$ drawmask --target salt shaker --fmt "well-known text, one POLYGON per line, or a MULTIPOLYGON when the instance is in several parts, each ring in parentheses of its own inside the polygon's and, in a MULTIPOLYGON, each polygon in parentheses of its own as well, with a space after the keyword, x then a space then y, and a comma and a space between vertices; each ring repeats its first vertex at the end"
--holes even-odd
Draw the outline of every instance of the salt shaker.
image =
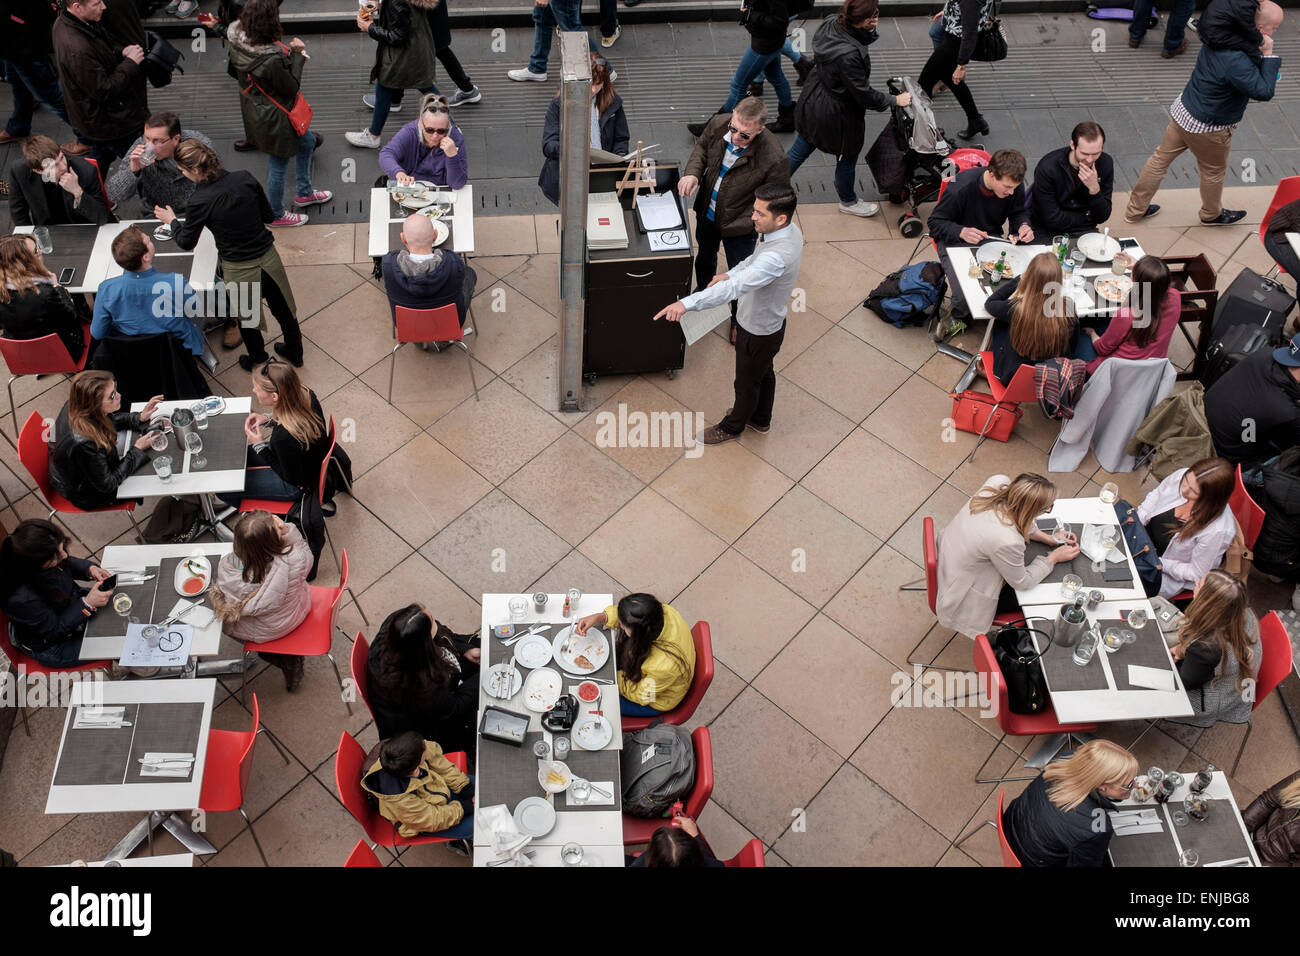
POLYGON ((1086 610, 1096 610, 1102 601, 1104 597, 1103 593, 1099 590, 1094 589, 1089 592, 1086 605, 1086 610))
POLYGON ((559 736, 553 737, 553 749, 556 760, 564 760, 568 757, 570 750, 570 742, 567 737, 559 736))

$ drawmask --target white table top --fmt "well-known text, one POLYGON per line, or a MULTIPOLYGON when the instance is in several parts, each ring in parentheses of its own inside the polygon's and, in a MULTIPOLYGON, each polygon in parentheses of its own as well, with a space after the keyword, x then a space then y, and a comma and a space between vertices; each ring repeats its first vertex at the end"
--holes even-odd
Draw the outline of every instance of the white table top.
MULTIPOLYGON (((1061 518, 1070 523, 1077 524, 1087 523, 1119 525, 1113 505, 1107 505, 1095 496, 1090 498, 1057 499, 1048 515, 1061 518)), ((1032 587, 1017 590, 1017 598, 1021 606, 1026 608, 1039 605, 1059 604, 1063 601, 1060 582, 1041 583, 1032 587)), ((1125 547, 1125 555, 1128 563, 1133 587, 1099 587, 1105 601, 1147 598, 1141 586, 1132 557, 1125 547)))
MULTIPOLYGON (((71 294, 94 293, 103 277, 98 262, 96 255, 99 245, 99 234, 96 232, 96 238, 85 269, 77 271, 84 273, 80 279, 72 284, 63 287, 71 294)), ((14 226, 12 235, 31 234, 36 227, 32 226, 14 226)), ((71 226, 86 229, 102 229, 106 227, 90 224, 59 224, 59 226, 71 226)), ((111 253, 109 258, 111 262, 111 253)))
MULTIPOLYGON (((190 809, 198 806, 216 686, 215 679, 201 678, 181 681, 130 681, 80 682, 72 685, 71 697, 59 746, 60 758, 73 715, 73 706, 81 704, 202 703, 203 710, 195 754, 194 771, 189 780, 175 779, 169 782, 71 786, 51 784, 45 812, 49 814, 66 813, 144 811, 190 809)), ((52 781, 60 762, 57 756, 52 781)))
MULTIPOLYGON (((1247 830, 1224 772, 1216 770, 1211 773, 1212 781, 1203 793, 1208 798, 1227 800, 1231 806, 1236 820, 1241 829, 1252 865, 1257 868, 1261 866, 1250 835, 1247 830)), ((1171 809, 1180 808, 1183 800, 1190 791, 1190 783, 1195 775, 1194 771, 1184 773, 1184 785, 1176 790, 1165 805, 1171 809)), ((1154 807, 1160 810, 1159 805, 1152 800, 1142 804, 1130 797, 1122 801, 1117 801, 1117 806, 1124 808, 1138 807, 1145 808, 1154 807)), ((1177 833, 1179 829, 1166 819, 1165 825, 1176 845, 1180 846, 1177 840, 1177 833)), ((1196 822, 1189 822, 1188 827, 1196 826, 1196 822)))
MULTIPOLYGON (((233 544, 228 542, 194 542, 186 544, 135 545, 111 545, 103 550, 102 567, 128 571, 144 571, 146 567, 155 566, 164 558, 185 557, 197 549, 210 556, 215 570, 216 557, 233 551, 233 544)), ((124 636, 83 638, 81 660, 100 660, 120 658, 124 636)), ((219 653, 222 629, 220 621, 215 618, 204 628, 195 628, 190 655, 197 657, 211 656, 219 653)), ((171 582, 163 581, 159 583, 159 606, 164 615, 181 597, 175 593, 171 582)))
MULTIPOLYGON (((1097 651, 1108 685, 1106 689, 1057 692, 1050 687, 1050 679, 1044 670, 1051 701, 1059 721, 1063 723, 1083 723, 1190 716, 1193 710, 1169 651, 1162 638, 1161 643, 1173 672, 1176 688, 1172 691, 1140 689, 1117 689, 1115 678, 1116 669, 1125 665, 1123 647, 1112 654, 1100 646, 1097 651)), ((1090 626, 1100 620, 1122 618, 1127 611, 1136 607, 1144 608, 1153 621, 1155 617, 1148 599, 1104 601, 1094 610, 1084 610, 1090 626)), ((1023 607, 1026 618, 1054 618, 1061 604, 1057 602, 1049 605, 1023 607)), ((1036 648, 1041 651, 1037 635, 1031 634, 1036 648)), ((1050 626, 1037 625, 1031 619, 1030 624, 1050 631, 1050 626)))
MULTIPOLYGON (((194 853, 180 853, 120 859, 114 862, 123 867, 171 867, 192 868, 194 864, 194 853)), ((83 864, 89 868, 101 868, 106 865, 102 860, 83 864)), ((50 865, 54 868, 66 868, 73 867, 73 863, 50 865)))
MULTIPOLYGON (((556 826, 546 836, 534 838, 528 847, 538 849, 533 855, 535 863, 542 866, 561 865, 557 848, 568 842, 577 842, 598 858, 601 866, 623 866, 622 813, 617 810, 601 811, 597 810, 565 811, 562 796, 556 795, 556 826)), ((482 639, 483 655, 480 665, 481 680, 491 665, 489 636, 491 625, 509 622, 508 602, 515 594, 483 594, 482 601, 482 639)), ((550 594, 546 610, 539 615, 533 608, 530 594, 528 613, 520 624, 526 628, 529 624, 563 620, 560 611, 564 601, 564 594, 550 594)), ((599 612, 614 603, 612 594, 583 594, 576 608, 571 608, 570 621, 599 612)), ((490 836, 476 830, 474 860, 476 867, 497 859, 490 847, 490 836)), ((488 703, 502 703, 487 695, 480 685, 479 714, 488 703)), ((529 732, 541 731, 540 714, 530 714, 529 732)), ((615 780, 615 786, 621 786, 621 781, 615 780)), ((544 796, 538 787, 538 796, 544 796)))
MULTIPOLYGON (((402 221, 415 210, 405 211, 398 217, 391 217, 392 207, 386 188, 372 188, 370 194, 370 211, 368 253, 371 257, 384 256, 389 250, 389 228, 392 223, 402 221)), ((449 192, 453 206, 451 221, 452 226, 451 251, 468 254, 474 252, 473 186, 469 184, 449 192)), ((442 189, 441 195, 446 196, 448 191, 442 189)))
MULTIPOLYGON (((218 258, 214 235, 205 227, 194 249, 190 253, 180 249, 173 240, 163 241, 153 240, 155 244, 154 268, 161 272, 181 272, 186 274, 191 287, 200 291, 214 288, 218 258), (192 269, 185 269, 184 257, 193 255, 192 269)), ((121 231, 132 225, 137 226, 153 239, 153 231, 162 224, 157 218, 110 223, 100 227, 88 270, 98 283, 123 274, 123 269, 114 261, 111 251, 111 243, 121 231)))
MULTIPOLYGON (((583 844, 584 858, 580 866, 625 867, 624 855, 626 851, 621 841, 621 832, 618 844, 603 845, 583 844)), ((545 867, 560 867, 565 865, 561 858, 561 844, 540 843, 535 840, 523 851, 530 857, 534 866, 545 867)), ((487 866, 500 863, 494 852, 487 846, 475 846, 473 860, 473 866, 487 866)))
POLYGON ((1292 232, 1285 233, 1286 238, 1296 255, 1300 257, 1300 233, 1292 232))
MULTIPOLYGON (((970 277, 968 271, 978 246, 948 246, 944 249, 951 263, 953 272, 974 318, 982 320, 992 318, 983 305, 989 296, 979 285, 979 280, 970 277)), ((1115 308, 1115 304, 1099 300, 1091 286, 1091 279, 1110 272, 1109 266, 1090 266, 1078 274, 1089 280, 1084 283, 1084 287, 1073 292, 1077 315, 1084 317, 1103 314, 1115 308)), ((1043 252, 1055 252, 1051 244, 1033 244, 1019 247, 1026 259, 1043 252)), ((1124 250, 1136 260, 1143 257, 1145 253, 1139 246, 1124 250)))
MULTIPOLYGON (((245 469, 189 471, 190 452, 186 451, 183 462, 173 462, 173 475, 165 482, 159 479, 152 469, 129 477, 118 485, 117 495, 118 499, 128 499, 174 495, 213 493, 243 492, 245 479, 245 469)), ((245 397, 225 398, 226 407, 221 416, 236 415, 242 418, 247 416, 251 409, 251 398, 245 397)), ((158 414, 168 415, 177 408, 191 406, 194 400, 160 402, 158 414)), ((143 409, 145 403, 134 403, 129 409, 135 413, 143 409)))

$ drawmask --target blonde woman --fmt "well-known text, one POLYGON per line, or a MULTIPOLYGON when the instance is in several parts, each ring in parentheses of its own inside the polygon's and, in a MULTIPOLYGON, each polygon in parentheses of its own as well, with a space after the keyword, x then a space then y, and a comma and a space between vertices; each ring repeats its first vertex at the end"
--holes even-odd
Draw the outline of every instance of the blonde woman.
POLYGON ((1253 697, 1245 692, 1257 674, 1260 652, 1260 637, 1257 618, 1250 610, 1245 584, 1227 571, 1216 569, 1208 572, 1196 583, 1193 597, 1178 631, 1178 641, 1171 649, 1184 687, 1195 712, 1192 716, 1167 718, 1173 721, 1207 728, 1218 721, 1244 723, 1249 719, 1253 697))
POLYGON ((1015 591, 1032 587, 1042 582, 1057 563, 1072 560, 1080 551, 1072 535, 1064 545, 1035 527, 1035 518, 1052 508, 1057 494, 1052 483, 1039 475, 1021 474, 1013 481, 1004 475, 994 475, 938 536, 938 573, 936 611, 940 624, 973 637, 989 630, 996 614, 1018 610, 1015 591), (1030 540, 1057 546, 1050 552, 1025 565, 1025 545, 1030 540))
MULTIPOLYGON (((1073 308, 1073 301, 1062 296, 1062 271, 1057 257, 1051 253, 1041 253, 1031 259, 1023 275, 1004 283, 988 297, 986 307, 994 323, 989 344, 994 356, 994 373, 1003 384, 1008 384, 1021 364, 1033 364, 1053 357, 1074 356, 1079 347, 1078 324, 1073 308)), ((1075 357, 1092 358, 1096 355, 1089 341, 1086 354, 1075 357)))
POLYGON ((1252 802, 1243 815, 1243 821, 1252 838, 1261 862, 1269 866, 1300 866, 1300 771, 1280 781, 1252 802))
POLYGON ((1114 808, 1115 802, 1129 797, 1140 763, 1127 749, 1107 740, 1095 739, 1081 746, 1076 752, 1055 761, 1004 809, 1003 824, 1009 844, 1024 867, 1102 867, 1113 830, 1106 811, 1114 808))

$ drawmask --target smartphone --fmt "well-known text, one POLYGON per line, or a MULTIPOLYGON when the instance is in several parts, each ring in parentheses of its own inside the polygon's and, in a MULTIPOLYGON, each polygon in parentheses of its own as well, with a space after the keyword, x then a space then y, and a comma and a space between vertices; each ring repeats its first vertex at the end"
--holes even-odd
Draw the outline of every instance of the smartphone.
POLYGON ((98 586, 99 590, 106 592, 112 590, 116 587, 118 579, 118 574, 114 574, 100 582, 98 586))
POLYGON ((1140 245, 1136 238, 1119 239, 1119 247, 1122 252, 1131 249, 1136 248, 1140 245))
POLYGON ((75 274, 75 267, 70 266, 64 268, 59 275, 58 280, 61 285, 66 285, 71 282, 75 274))

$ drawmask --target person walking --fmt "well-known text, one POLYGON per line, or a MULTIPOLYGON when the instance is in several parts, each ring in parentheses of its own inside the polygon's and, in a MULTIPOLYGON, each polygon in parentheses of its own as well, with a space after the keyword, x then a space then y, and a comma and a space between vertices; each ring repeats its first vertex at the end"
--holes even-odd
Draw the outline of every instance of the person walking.
POLYGON ((927 95, 933 97, 935 87, 941 82, 948 85, 966 115, 967 128, 956 133, 962 139, 967 141, 990 132, 989 126, 980 113, 965 79, 968 64, 974 51, 979 29, 992 19, 995 0, 948 0, 942 15, 944 36, 942 40, 934 50, 921 71, 918 82, 927 95))
MULTIPOLYGON (((53 47, 51 30, 57 15, 55 8, 45 0, 6 0, 0 33, 0 69, 12 90, 13 111, 0 135, 0 145, 23 139, 31 134, 31 120, 37 100, 66 123, 70 122, 52 58, 53 47)), ((66 155, 83 155, 91 151, 89 146, 69 141, 60 147, 66 155)))
MULTIPOLYGON (((1185 34, 1187 24, 1196 6, 1195 0, 1172 0, 1171 8, 1167 21, 1161 57, 1169 60, 1187 51, 1188 43, 1185 34)), ((1148 29, 1148 25, 1155 5, 1154 0, 1133 0, 1133 15, 1129 30, 1128 47, 1135 49, 1139 48, 1148 29)))
MULTIPOLYGON (((794 101, 788 80, 784 76, 780 61, 789 21, 788 0, 747 0, 742 9, 741 23, 751 36, 750 46, 741 59, 731 80, 729 96, 717 114, 729 113, 747 94, 752 80, 761 73, 771 82, 778 98, 778 119, 767 127, 773 132, 794 132, 794 101)), ((707 121, 688 124, 688 130, 698 138, 707 125, 707 121)))
POLYGON ((407 88, 417 88, 422 94, 439 93, 434 81, 434 46, 428 18, 423 13, 429 9, 430 0, 385 0, 375 14, 359 8, 356 17, 356 27, 377 42, 375 62, 369 78, 375 83, 373 95, 362 100, 373 108, 372 121, 368 130, 346 133, 345 138, 353 146, 377 150, 381 144, 380 134, 387 120, 393 100, 407 88))
MULTIPOLYGON (((548 78, 547 67, 555 30, 567 32, 585 32, 581 23, 581 0, 535 0, 532 14, 534 23, 534 47, 527 66, 523 68, 509 71, 507 75, 510 80, 518 82, 544 82, 548 78)), ((590 52, 598 52, 595 43, 587 33, 590 52)))

